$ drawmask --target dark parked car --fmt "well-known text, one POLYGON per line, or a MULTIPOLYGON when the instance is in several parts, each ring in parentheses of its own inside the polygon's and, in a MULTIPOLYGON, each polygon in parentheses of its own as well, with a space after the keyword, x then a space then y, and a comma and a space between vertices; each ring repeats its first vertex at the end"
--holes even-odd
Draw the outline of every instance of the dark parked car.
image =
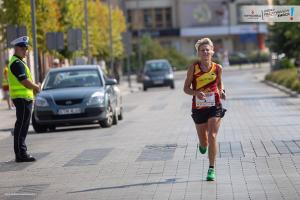
POLYGON ((160 60, 148 60, 145 64, 142 77, 143 81, 143 89, 145 92, 148 88, 152 87, 161 86, 168 86, 173 89, 175 88, 174 80, 174 76, 171 64, 167 60, 163 59, 158 59, 160 60))
POLYGON ((117 124, 117 122, 123 118, 122 111, 122 99, 115 79, 108 79, 103 73, 99 65, 83 65, 81 66, 74 66, 62 68, 51 69, 47 75, 42 85, 42 90, 36 97, 33 114, 32 121, 33 128, 37 133, 44 132, 48 130, 53 130, 58 126, 98 123, 103 127, 109 127, 113 124, 117 124))

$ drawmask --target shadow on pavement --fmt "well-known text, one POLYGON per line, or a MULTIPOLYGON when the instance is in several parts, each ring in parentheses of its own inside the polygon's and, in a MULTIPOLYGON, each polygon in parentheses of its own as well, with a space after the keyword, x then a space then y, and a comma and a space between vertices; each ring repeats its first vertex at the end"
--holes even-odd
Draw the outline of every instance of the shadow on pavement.
POLYGON ((126 188, 140 186, 145 186, 159 184, 171 184, 178 183, 195 182, 200 182, 200 180, 198 181, 183 181, 177 182, 176 180, 178 179, 174 178, 171 178, 173 179, 166 179, 165 181, 161 181, 145 183, 141 183, 133 184, 123 185, 107 187, 95 188, 83 190, 78 191, 68 192, 69 193, 75 193, 88 192, 102 190, 115 189, 126 188))
POLYGON ((96 126, 96 125, 93 126, 73 127, 57 127, 60 129, 55 129, 55 131, 48 131, 44 133, 37 133, 34 131, 33 130, 28 132, 28 134, 47 134, 52 133, 50 134, 56 133, 70 131, 78 131, 85 130, 98 129, 102 127, 99 127, 99 125, 96 126))

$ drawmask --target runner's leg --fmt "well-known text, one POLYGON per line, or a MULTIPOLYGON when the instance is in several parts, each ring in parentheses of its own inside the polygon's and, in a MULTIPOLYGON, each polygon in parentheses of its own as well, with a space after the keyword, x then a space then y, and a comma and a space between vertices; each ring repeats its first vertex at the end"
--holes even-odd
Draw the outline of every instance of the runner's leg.
POLYGON ((203 147, 207 147, 208 145, 208 136, 207 132, 208 128, 208 123, 203 123, 201 124, 195 124, 198 136, 200 146, 203 147))
POLYGON ((208 150, 209 164, 211 166, 215 166, 215 161, 218 148, 217 141, 217 134, 220 126, 221 120, 221 118, 217 117, 213 117, 208 119, 208 140, 209 146, 208 150))

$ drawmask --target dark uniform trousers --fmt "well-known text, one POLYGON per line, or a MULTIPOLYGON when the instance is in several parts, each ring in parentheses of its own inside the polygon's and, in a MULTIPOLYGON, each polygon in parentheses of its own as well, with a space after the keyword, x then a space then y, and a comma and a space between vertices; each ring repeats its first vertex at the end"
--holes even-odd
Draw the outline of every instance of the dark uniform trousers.
POLYGON ((32 100, 29 100, 21 98, 17 98, 12 100, 16 108, 16 118, 17 118, 14 129, 14 150, 16 155, 19 156, 26 154, 27 150, 26 143, 25 145, 25 140, 27 135, 30 123, 31 114, 32 110, 32 100))

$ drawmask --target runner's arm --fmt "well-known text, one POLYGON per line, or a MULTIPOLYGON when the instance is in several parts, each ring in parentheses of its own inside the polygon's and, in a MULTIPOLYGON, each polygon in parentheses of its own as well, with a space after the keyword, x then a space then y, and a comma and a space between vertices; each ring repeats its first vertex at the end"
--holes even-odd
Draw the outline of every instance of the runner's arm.
POLYGON ((218 82, 217 84, 219 91, 219 92, 221 96, 221 98, 225 100, 226 98, 226 96, 224 86, 222 79, 222 68, 219 64, 218 73, 218 80, 217 78, 218 82))
POLYGON ((184 89, 183 89, 186 94, 191 95, 195 95, 195 92, 196 91, 192 90, 191 85, 192 84, 194 67, 192 64, 188 69, 184 85, 184 89))

